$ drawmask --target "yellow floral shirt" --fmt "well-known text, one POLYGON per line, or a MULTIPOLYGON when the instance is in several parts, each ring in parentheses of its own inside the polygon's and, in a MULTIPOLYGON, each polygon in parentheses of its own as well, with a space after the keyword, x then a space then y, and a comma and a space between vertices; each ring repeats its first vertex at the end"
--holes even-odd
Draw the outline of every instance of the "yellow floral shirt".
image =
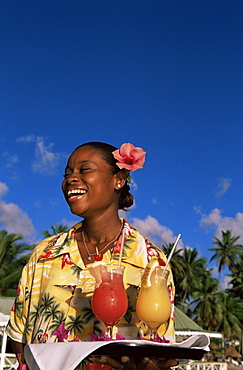
MULTIPOLYGON (((95 280, 90 274, 88 268, 82 261, 74 235, 76 230, 82 226, 81 221, 67 232, 52 236, 44 240, 36 246, 27 264, 23 270, 21 279, 18 287, 16 299, 11 311, 10 318, 7 328, 7 334, 15 341, 25 343, 43 343, 50 342, 91 340, 92 333, 98 335, 105 330, 104 324, 97 319, 91 310, 91 299, 94 288, 95 280)), ((144 336, 148 335, 147 329, 140 323, 135 310, 137 293, 140 282, 141 270, 145 268, 149 260, 154 256, 160 257, 166 261, 165 256, 161 250, 151 243, 136 230, 129 225, 127 221, 123 220, 123 227, 125 231, 125 239, 123 251, 122 263, 125 267, 124 280, 129 302, 129 306, 126 315, 118 322, 117 331, 126 339, 137 339, 140 335, 144 336)), ((170 342, 174 342, 174 287, 172 275, 170 272, 168 287, 171 296, 172 308, 171 316, 166 326, 161 326, 158 333, 170 342)), ((118 262, 121 240, 121 234, 112 251, 108 250, 103 256, 103 262, 110 263, 118 262)))

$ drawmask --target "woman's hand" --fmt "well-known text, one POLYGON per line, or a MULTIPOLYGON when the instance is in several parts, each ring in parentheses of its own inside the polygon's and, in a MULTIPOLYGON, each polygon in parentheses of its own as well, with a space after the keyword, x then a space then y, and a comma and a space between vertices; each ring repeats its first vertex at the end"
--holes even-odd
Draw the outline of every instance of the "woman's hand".
POLYGON ((121 357, 121 360, 119 361, 111 357, 105 356, 90 356, 90 359, 94 362, 111 366, 113 369, 118 370, 162 370, 160 369, 165 370, 178 365, 178 361, 174 359, 161 360, 157 359, 152 359, 145 357, 138 361, 126 356, 121 357))

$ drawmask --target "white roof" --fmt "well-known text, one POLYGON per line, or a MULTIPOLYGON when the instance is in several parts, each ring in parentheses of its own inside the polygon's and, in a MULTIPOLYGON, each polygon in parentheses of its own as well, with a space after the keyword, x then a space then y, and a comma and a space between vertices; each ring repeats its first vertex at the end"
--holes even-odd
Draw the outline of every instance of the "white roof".
POLYGON ((9 318, 9 315, 6 315, 0 312, 0 326, 6 326, 8 322, 9 318))

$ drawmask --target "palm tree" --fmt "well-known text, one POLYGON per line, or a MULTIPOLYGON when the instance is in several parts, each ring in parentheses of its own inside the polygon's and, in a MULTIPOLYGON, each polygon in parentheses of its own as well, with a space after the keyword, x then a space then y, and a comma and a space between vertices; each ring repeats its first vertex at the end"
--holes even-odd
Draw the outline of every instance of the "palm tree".
POLYGON ((50 297, 50 293, 46 293, 45 291, 43 298, 42 296, 41 300, 38 305, 39 305, 37 309, 38 309, 39 315, 41 317, 41 321, 40 321, 38 330, 40 328, 45 317, 45 313, 51 309, 51 308, 54 304, 55 297, 50 297))
POLYGON ((21 274, 22 270, 24 266, 28 260, 30 255, 28 252, 34 248, 34 245, 28 245, 25 243, 19 243, 24 237, 20 234, 9 234, 4 230, 0 230, 0 263, 1 267, 0 272, 0 295, 9 296, 15 296, 16 290, 21 274), (11 270, 9 269, 11 265, 11 270))
POLYGON ((222 231, 222 240, 214 236, 214 242, 215 248, 209 248, 208 251, 215 251, 214 255, 211 257, 210 262, 216 259, 216 262, 220 276, 226 265, 233 272, 235 271, 236 265, 240 263, 240 258, 243 254, 243 245, 236 243, 240 236, 234 237, 231 231, 227 230, 226 232, 222 231))
POLYGON ((81 333, 84 328, 83 323, 84 325, 84 322, 81 315, 79 315, 76 317, 69 315, 69 320, 66 326, 67 331, 68 330, 70 330, 71 334, 73 331, 75 334, 80 333, 81 333))
POLYGON ((90 320, 94 318, 95 316, 91 307, 91 301, 90 303, 90 307, 84 307, 82 310, 82 319, 85 325, 86 324, 90 321, 90 320))
POLYGON ((218 279, 213 278, 211 275, 211 271, 206 271, 205 277, 198 285, 198 287, 194 287, 192 294, 193 299, 189 306, 192 307, 192 312, 198 324, 204 328, 204 329, 214 331, 217 324, 219 316, 219 299, 218 295, 219 291, 219 286, 218 279))
MULTIPOLYGON (((183 275, 184 274, 183 263, 183 258, 181 255, 182 249, 176 249, 173 253, 173 257, 170 261, 170 266, 172 270, 174 279, 175 282, 180 279, 183 275)), ((161 246, 163 251, 167 257, 169 256, 174 245, 174 243, 167 243, 161 246)))
POLYGON ((180 303, 180 307, 186 314, 184 306, 187 306, 186 302, 189 302, 191 296, 194 290, 205 276, 207 258, 203 257, 198 258, 198 253, 196 249, 185 248, 182 255, 183 261, 182 260, 184 272, 182 277, 179 281, 177 286, 180 287, 176 289, 177 293, 177 298, 180 303))
POLYGON ((65 321, 65 315, 64 311, 61 311, 59 315, 55 318, 54 319, 51 323, 51 325, 49 327, 49 332, 50 330, 52 335, 58 328, 61 324, 61 323, 65 321))
POLYGON ((235 297, 225 291, 221 291, 219 294, 220 302, 220 306, 221 312, 216 325, 215 330, 222 332, 227 339, 232 339, 236 338, 240 339, 241 332, 243 328, 243 301, 239 297, 235 297))
POLYGON ((230 286, 232 286, 232 288, 231 290, 233 295, 240 297, 242 300, 243 298, 243 272, 242 268, 243 264, 243 257, 241 257, 241 262, 238 266, 237 264, 235 270, 234 274, 230 275, 229 274, 226 276, 231 276, 232 278, 232 279, 229 283, 230 286))
POLYGON ((47 230, 43 231, 42 234, 46 237, 54 236, 54 235, 65 232, 68 230, 68 226, 66 225, 59 224, 55 224, 50 227, 52 231, 50 232, 47 230))
POLYGON ((49 326, 50 326, 52 321, 56 320, 60 317, 61 313, 61 311, 59 309, 60 303, 56 303, 58 302, 54 303, 46 310, 44 315, 45 319, 45 321, 47 321, 46 329, 45 330, 45 334, 48 330, 49 326))

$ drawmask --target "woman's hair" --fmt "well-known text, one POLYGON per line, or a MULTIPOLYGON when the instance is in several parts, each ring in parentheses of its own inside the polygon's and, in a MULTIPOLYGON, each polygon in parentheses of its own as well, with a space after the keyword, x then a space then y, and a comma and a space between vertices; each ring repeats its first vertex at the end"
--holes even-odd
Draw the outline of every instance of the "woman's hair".
MULTIPOLYGON (((107 164, 110 165, 112 175, 120 171, 123 171, 116 164, 117 160, 114 157, 112 153, 114 151, 118 149, 116 147, 106 143, 100 142, 88 142, 83 144, 82 144, 75 149, 76 150, 80 148, 81 147, 88 146, 96 150, 98 150, 107 164)), ((126 181, 125 185, 120 189, 115 191, 119 192, 118 206, 118 210, 119 209, 125 210, 133 205, 134 201, 133 195, 130 192, 130 187, 126 181)))

